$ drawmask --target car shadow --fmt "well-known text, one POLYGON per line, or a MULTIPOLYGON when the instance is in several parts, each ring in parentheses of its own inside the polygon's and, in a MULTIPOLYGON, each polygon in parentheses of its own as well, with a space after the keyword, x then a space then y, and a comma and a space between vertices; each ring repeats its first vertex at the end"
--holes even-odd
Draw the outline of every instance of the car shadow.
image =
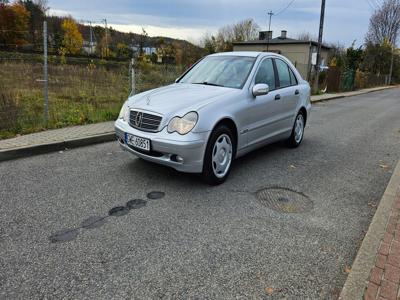
MULTIPOLYGON (((200 174, 187 173, 179 172, 172 168, 147 161, 139 158, 136 158, 131 160, 128 165, 128 169, 130 173, 138 173, 149 181, 159 180, 169 184, 182 187, 185 186, 197 186, 200 188, 214 188, 201 179, 200 174)), ((287 148, 284 142, 275 142, 275 143, 264 146, 245 155, 235 160, 233 164, 230 176, 224 184, 224 186, 234 184, 233 178, 238 179, 237 176, 232 176, 233 174, 241 174, 247 167, 263 164, 275 159, 277 154, 283 151, 291 151, 292 149, 287 148)), ((240 180, 252 180, 246 176, 240 180)))

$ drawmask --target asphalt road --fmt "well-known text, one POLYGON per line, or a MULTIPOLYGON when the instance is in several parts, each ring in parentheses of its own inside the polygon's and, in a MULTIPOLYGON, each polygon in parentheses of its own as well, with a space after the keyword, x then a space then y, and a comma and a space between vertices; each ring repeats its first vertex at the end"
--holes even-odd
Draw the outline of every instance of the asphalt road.
POLYGON ((297 149, 288 149, 280 143, 263 148, 236 161, 228 182, 218 187, 210 187, 202 183, 197 176, 178 173, 174 170, 144 162, 120 150, 116 143, 109 143, 0 163, 0 299, 57 298, 80 299, 84 298, 101 299, 119 298, 146 299, 195 298, 199 299, 264 298, 304 298, 327 299, 337 297, 346 278, 345 268, 351 264, 400 154, 400 90, 396 89, 322 103, 314 106, 302 146, 297 149), (301 213, 283 213, 271 209, 256 198, 256 191, 271 186, 285 187, 304 193, 314 205, 310 211, 301 213), (81 229, 82 222, 90 217, 107 216, 109 210, 136 198, 147 200, 146 206, 130 210, 128 214, 118 217, 109 217, 92 225, 97 228, 81 229), (53 243, 49 238, 61 230, 79 228, 62 236, 72 240, 53 243), (146 194, 152 191, 163 191, 166 197, 154 200, 147 199, 146 194))

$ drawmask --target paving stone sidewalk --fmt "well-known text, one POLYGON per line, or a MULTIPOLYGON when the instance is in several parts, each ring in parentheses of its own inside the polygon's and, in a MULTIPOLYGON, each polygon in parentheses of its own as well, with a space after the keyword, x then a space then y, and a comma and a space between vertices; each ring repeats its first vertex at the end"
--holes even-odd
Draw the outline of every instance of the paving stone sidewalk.
POLYGON ((359 90, 346 92, 338 93, 327 93, 320 95, 316 95, 311 97, 311 102, 318 102, 330 100, 340 98, 355 96, 365 94, 372 92, 379 91, 387 89, 394 88, 394 86, 384 86, 382 87, 378 87, 370 88, 359 90))
POLYGON ((375 263, 372 269, 367 283, 367 287, 364 296, 365 300, 380 299, 395 300, 400 298, 400 216, 400 184, 399 186, 394 203, 391 209, 390 215, 386 226, 386 230, 381 240, 375 259, 375 263))
POLYGON ((114 121, 105 122, 94 124, 76 126, 68 127, 60 129, 49 130, 31 134, 24 135, 9 139, 0 140, 0 151, 18 148, 22 148, 32 146, 42 145, 50 143, 64 142, 70 140, 79 139, 87 137, 92 137, 98 135, 102 135, 110 133, 114 133, 114 121))
MULTIPOLYGON (((113 121, 101 123, 77 126, 68 127, 60 129, 49 130, 41 132, 19 136, 11 139, 0 140, 0 155, 8 151, 32 147, 41 146, 48 144, 53 144, 57 143, 82 139, 102 135, 112 134, 114 132, 113 121)), ((327 94, 315 96, 312 96, 311 101, 316 102, 325 101, 338 98, 353 96, 386 89, 394 87, 392 86, 387 86, 385 87, 380 87, 348 92, 333 94, 327 94)))

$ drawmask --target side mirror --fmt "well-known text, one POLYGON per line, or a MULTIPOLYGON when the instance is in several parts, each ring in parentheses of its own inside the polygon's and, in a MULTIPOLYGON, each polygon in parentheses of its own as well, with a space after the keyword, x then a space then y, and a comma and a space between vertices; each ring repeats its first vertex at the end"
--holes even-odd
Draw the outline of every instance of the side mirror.
POLYGON ((252 93, 254 97, 255 97, 268 94, 269 92, 269 86, 266 84, 261 83, 259 84, 255 84, 252 89, 252 93))

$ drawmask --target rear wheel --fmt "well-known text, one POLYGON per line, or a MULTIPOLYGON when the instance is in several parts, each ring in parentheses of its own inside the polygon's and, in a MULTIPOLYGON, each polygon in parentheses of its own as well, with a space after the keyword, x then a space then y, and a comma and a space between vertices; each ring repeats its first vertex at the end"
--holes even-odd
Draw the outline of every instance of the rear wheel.
POLYGON ((293 127, 291 135, 287 141, 287 145, 291 148, 295 148, 299 146, 301 143, 303 138, 304 132, 305 122, 305 118, 304 114, 301 110, 296 117, 293 127))
POLYGON ((202 175, 205 181, 210 184, 215 185, 223 183, 229 175, 235 151, 235 145, 232 132, 229 128, 224 125, 220 125, 211 134, 209 141, 207 145, 203 165, 203 170, 202 175))

